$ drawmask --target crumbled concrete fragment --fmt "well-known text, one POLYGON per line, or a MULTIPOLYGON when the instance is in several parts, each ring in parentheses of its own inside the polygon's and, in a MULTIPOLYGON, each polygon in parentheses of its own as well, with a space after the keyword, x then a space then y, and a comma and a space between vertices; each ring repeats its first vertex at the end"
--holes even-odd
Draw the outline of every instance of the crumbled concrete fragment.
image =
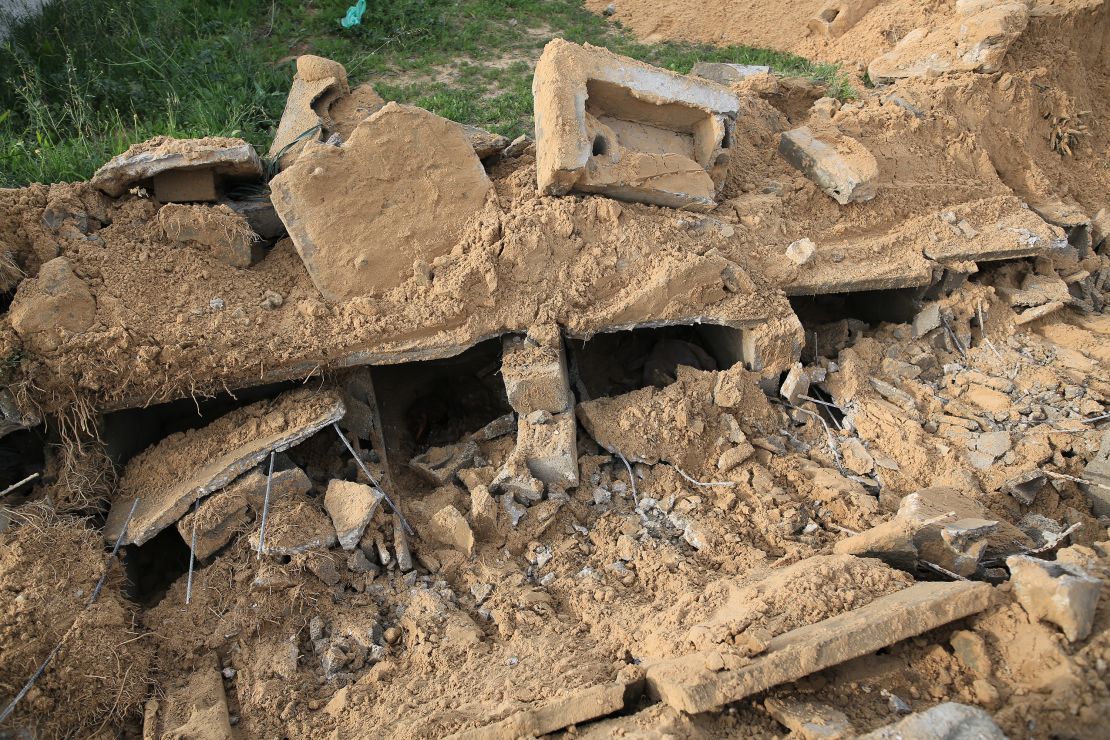
POLYGON ((875 600, 867 605, 819 622, 795 629, 770 639, 763 656, 739 667, 715 672, 707 670, 705 653, 699 652, 675 659, 664 660, 648 665, 646 673, 649 694, 686 713, 711 711, 783 683, 788 683, 829 667, 877 650, 986 609, 994 603, 994 589, 987 584, 962 581, 921 583, 875 600))
POLYGON ((1101 208, 1091 220, 1090 224, 1091 248, 1097 252, 1105 253, 1104 245, 1110 237, 1110 208, 1101 208))
POLYGON ((990 677, 993 672, 992 664, 985 641, 978 633, 966 630, 958 630, 952 634, 949 640, 955 655, 963 664, 977 676, 984 678, 990 677))
POLYGON ((203 658, 201 667, 191 673, 184 682, 163 684, 164 695, 159 701, 148 704, 144 719, 143 737, 162 738, 204 738, 208 740, 232 740, 235 736, 232 730, 224 686, 215 656, 210 655, 203 658))
POLYGON ((966 577, 973 575, 977 570, 987 544, 987 537, 998 527, 998 522, 984 519, 982 508, 956 490, 937 487, 919 491, 904 497, 895 518, 911 524, 914 528, 913 542, 921 559, 966 577))
POLYGON ((931 331, 940 327, 942 322, 939 304, 935 303, 930 303, 923 308, 913 319, 912 328, 913 338, 921 338, 931 331))
POLYGON ((1015 596, 1024 609, 1035 618, 1049 621, 1060 627, 1069 641, 1084 640, 1091 632, 1103 581, 1089 575, 1086 571, 1076 566, 1063 563, 1055 563, 1024 555, 1014 555, 1007 558, 1006 563, 1011 573, 1011 580, 1015 596))
POLYGON ((873 471, 875 462, 872 456, 857 437, 850 437, 840 442, 840 449, 844 464, 849 470, 859 475, 868 475, 873 471))
POLYGON ((220 202, 244 218, 251 230, 263 240, 276 240, 285 234, 285 228, 269 199, 261 200, 236 200, 224 198, 220 202))
POLYGON ((71 263, 66 257, 56 257, 43 264, 37 276, 25 279, 20 283, 9 310, 12 327, 19 336, 40 351, 56 347, 66 333, 79 334, 91 327, 96 319, 96 303, 86 283, 74 273, 71 263))
POLYGON ((551 344, 540 344, 527 337, 507 336, 503 342, 502 366, 501 370, 509 403, 518 414, 524 416, 536 411, 545 411, 555 415, 567 411, 573 403, 565 354, 561 339, 551 344))
POLYGON ((625 707, 627 694, 631 699, 638 695, 638 691, 632 692, 630 684, 620 682, 609 684, 604 684, 573 692, 569 695, 550 700, 538 707, 521 710, 498 722, 451 735, 448 740, 516 740, 523 737, 538 737, 550 734, 571 726, 581 724, 620 711, 625 707))
POLYGON ((471 498, 470 519, 472 525, 477 534, 482 537, 492 536, 496 529, 498 511, 496 503, 486 486, 478 485, 470 489, 471 498))
POLYGON ((171 203, 159 209, 156 221, 166 240, 204 252, 229 265, 242 268, 250 266, 252 255, 252 243, 258 239, 244 218, 225 205, 212 206, 186 205, 171 203))
POLYGON ((830 706, 809 701, 772 698, 764 700, 764 707, 773 718, 786 727, 801 740, 837 740, 855 735, 854 731, 850 722, 845 714, 830 706))
POLYGON ((952 702, 948 702, 908 716, 896 723, 883 727, 859 737, 858 740, 900 740, 912 738, 916 740, 1006 740, 1006 736, 993 721, 990 714, 982 709, 952 702))
POLYGON ((483 160, 487 158, 501 153, 510 143, 507 137, 487 131, 478 127, 466 124, 459 124, 478 157, 483 160))
POLYGON ((577 486, 579 481, 576 435, 576 419, 573 410, 553 415, 549 423, 534 424, 525 419, 518 420, 517 450, 523 457, 531 474, 549 487, 563 489, 577 486))
POLYGON ((159 172, 152 177, 152 188, 155 199, 163 203, 208 202, 217 201, 216 177, 213 169, 178 170, 159 172))
POLYGON ((715 207, 715 179, 722 176, 739 101, 728 89, 702 79, 679 75, 588 45, 583 47, 558 38, 548 43, 535 69, 533 88, 536 127, 538 187, 543 194, 562 195, 573 190, 602 193, 618 199, 704 211, 715 207))
POLYGON ((471 438, 477 441, 487 441, 511 434, 516 431, 516 416, 512 413, 508 413, 490 422, 481 429, 473 434, 471 438))
POLYGON ((472 465, 478 452, 477 444, 470 439, 457 444, 440 447, 432 447, 420 455, 411 459, 409 465, 430 482, 439 486, 451 484, 459 471, 472 465))
POLYGON ((727 63, 697 62, 690 71, 690 75, 710 80, 725 85, 730 85, 756 75, 765 74, 770 74, 771 68, 765 65, 751 65, 727 63))
POLYGON ((324 498, 324 505, 335 527, 339 542, 343 549, 352 550, 357 546, 367 525, 373 517, 384 496, 380 490, 367 485, 355 482, 334 479, 329 482, 324 498))
POLYGON ((838 38, 854 26, 877 4, 879 0, 828 0, 807 23, 807 27, 811 33, 830 39, 838 38))
POLYGON ((995 459, 1003 456, 1011 449, 1012 443, 1009 431, 997 431, 978 435, 976 442, 976 447, 979 451, 984 453, 995 459))
POLYGON ((500 500, 502 507, 510 518, 511 526, 515 528, 527 512, 526 508, 518 504, 514 498, 513 494, 507 492, 501 495, 500 500))
POLYGON ((402 572, 408 572, 413 570, 414 565, 407 534, 396 512, 392 516, 393 524, 393 541, 397 564, 402 572))
POLYGON ((755 448, 745 439, 735 446, 730 448, 721 454, 717 464, 718 470, 723 473, 729 472, 737 467, 754 454, 755 448))
POLYGON ((318 290, 330 301, 340 301, 396 287, 412 276, 417 260, 429 264, 452 249, 467 220, 483 206, 492 183, 458 125, 418 108, 390 103, 361 122, 339 147, 309 142, 294 163, 271 181, 271 198, 318 290), (436 218, 426 218, 427 204, 436 204, 436 218))
POLYGON ((780 394, 790 405, 797 405, 803 396, 807 395, 809 391, 810 381, 809 377, 800 361, 794 364, 790 369, 780 389, 780 394))
POLYGON ((785 160, 802 172, 819 186, 823 191, 842 205, 869 200, 875 197, 879 172, 877 162, 874 157, 863 145, 847 136, 840 135, 829 141, 818 139, 808 127, 801 127, 782 133, 778 150, 785 160))
POLYGON ((209 192, 208 177, 247 179, 260 179, 263 171, 261 160, 251 145, 240 139, 211 137, 199 139, 175 139, 163 135, 134 146, 112 159, 94 173, 91 183, 110 197, 119 197, 135 184, 170 173, 174 176, 158 178, 163 187, 162 196, 156 195, 160 201, 166 202, 176 195, 183 194, 187 196, 184 200, 215 200, 214 185, 209 192), (204 178, 204 193, 194 189, 201 183, 188 181, 195 177, 204 178), (207 170, 210 174, 187 175, 183 173, 207 170), (178 187, 189 188, 182 193, 175 193, 169 190, 178 187), (194 197, 208 194, 212 197, 194 197))
POLYGON ((804 238, 791 243, 787 248, 785 254, 790 261, 799 266, 805 265, 813 259, 816 251, 815 244, 808 238, 804 238))
POLYGON ((524 462, 518 442, 517 453, 510 457, 494 477, 489 486, 491 491, 507 493, 523 504, 529 505, 543 499, 544 486, 543 482, 536 478, 524 462))
POLYGON ((918 551, 914 541, 914 535, 918 528, 911 522, 898 518, 894 518, 869 529, 836 542, 833 548, 833 553, 878 558, 895 567, 909 571, 917 565, 918 551))
POLYGON ((1032 504, 1035 500, 1036 496, 1043 487, 1047 481, 1047 477, 1037 468, 1010 479, 1006 482, 1002 490, 1013 497, 1018 501, 1026 505, 1032 504))
POLYGON ((1110 515, 1110 429, 1103 432, 1100 442, 1100 448, 1086 465, 1082 476, 1087 483, 1080 484, 1088 497, 1094 512, 1097 516, 1103 516, 1110 515))
POLYGON ((1028 309, 1017 315, 1015 319, 1015 324, 1020 325, 1027 324, 1045 317, 1061 309, 1065 306, 1065 302, 1061 301, 1055 301, 1028 309))
POLYGON ((280 167, 284 168, 293 163, 309 141, 317 141, 324 139, 325 117, 332 103, 350 92, 346 71, 341 64, 328 59, 312 55, 301 55, 296 60, 296 72, 268 156, 278 161, 280 167))
POLYGON ((474 535, 465 518, 454 506, 446 505, 433 516, 429 523, 430 533, 435 540, 452 547, 469 557, 473 552, 475 541, 474 535))
MULTIPOLYGON (((290 499, 272 500, 267 519, 265 555, 293 555, 318 550, 327 550, 337 543, 335 528, 324 511, 313 501, 290 499)), ((251 548, 257 551, 260 545, 260 529, 254 529, 249 538, 251 548)))

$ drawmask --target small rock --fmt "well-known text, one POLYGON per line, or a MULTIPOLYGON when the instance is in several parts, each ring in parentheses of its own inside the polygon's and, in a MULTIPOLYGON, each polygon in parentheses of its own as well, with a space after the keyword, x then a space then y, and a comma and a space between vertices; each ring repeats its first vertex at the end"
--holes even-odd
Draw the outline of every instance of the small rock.
POLYGON ((433 538, 469 556, 473 554, 475 541, 473 533, 465 518, 454 506, 446 505, 433 516, 429 523, 429 530, 433 538))
POLYGON ((786 401, 792 405, 796 405, 801 397, 808 394, 809 390, 810 380, 801 363, 795 363, 790 369, 780 389, 780 394, 786 401))
POLYGON ((804 238, 791 243, 787 248, 785 254, 788 259, 797 265, 801 266, 811 261, 815 254, 815 244, 808 238, 804 238))
POLYGON ((935 303, 931 303, 926 306, 914 317, 912 327, 914 338, 920 338, 929 332, 941 326, 941 317, 939 305, 935 303))
POLYGON ((1083 640, 1090 634, 1101 589, 1102 582, 1077 566, 1050 562, 1023 555, 1014 555, 1007 558, 1006 563, 1010 571, 1014 594, 1021 605, 1033 617, 1052 622, 1061 628, 1069 641, 1083 640))
POLYGON ((879 172, 876 159, 861 143, 841 134, 831 141, 825 141, 816 137, 808 127, 801 127, 782 133, 778 151, 787 161, 813 181, 828 195, 842 205, 869 200, 876 196, 879 172))
POLYGON ((324 505, 335 527, 342 549, 354 550, 383 497, 382 491, 360 483, 334 479, 329 482, 324 498, 324 505))

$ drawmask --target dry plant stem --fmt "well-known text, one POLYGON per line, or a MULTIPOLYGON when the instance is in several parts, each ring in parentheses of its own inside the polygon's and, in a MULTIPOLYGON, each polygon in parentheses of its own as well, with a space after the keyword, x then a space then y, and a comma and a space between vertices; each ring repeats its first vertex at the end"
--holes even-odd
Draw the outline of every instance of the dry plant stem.
POLYGON ((127 531, 128 526, 139 502, 136 498, 127 517, 105 565, 103 573, 94 588, 82 611, 77 615, 70 627, 27 682, 0 714, 0 723, 4 722, 12 713, 16 707, 43 674, 53 659, 59 652, 76 626, 77 622, 81 615, 91 607, 98 599, 111 568, 111 564, 118 552, 127 531))
POLYGON ((630 464, 621 452, 617 452, 618 457, 622 460, 629 474, 633 497, 635 503, 638 504, 638 494, 633 470, 630 464))
MULTIPOLYGON (((185 604, 188 606, 191 600, 191 595, 195 558, 195 551, 197 520, 198 518, 197 513, 199 508, 200 498, 194 502, 193 511, 193 517, 191 533, 189 564, 186 588, 185 604)), ((273 458, 271 455, 271 468, 273 458)))
POLYGON ((264 497, 263 508, 260 525, 259 542, 259 549, 257 555, 257 559, 261 559, 265 549, 265 541, 266 527, 272 484, 272 479, 276 453, 271 451, 265 492, 264 497))
POLYGON ((413 536, 415 533, 399 509, 382 486, 372 475, 361 459, 357 454, 341 430, 337 422, 333 422, 332 426, 362 472, 378 490, 382 492, 383 497, 390 507, 400 520, 406 533, 413 536))
POLYGON ((711 482, 705 482, 699 481, 690 476, 681 469, 673 465, 671 466, 687 481, 694 485, 704 487, 733 487, 737 485, 737 483, 724 481, 724 482, 715 481, 711 482))
POLYGON ((13 484, 0 493, 0 498, 7 495, 27 483, 39 477, 41 473, 36 472, 13 484))

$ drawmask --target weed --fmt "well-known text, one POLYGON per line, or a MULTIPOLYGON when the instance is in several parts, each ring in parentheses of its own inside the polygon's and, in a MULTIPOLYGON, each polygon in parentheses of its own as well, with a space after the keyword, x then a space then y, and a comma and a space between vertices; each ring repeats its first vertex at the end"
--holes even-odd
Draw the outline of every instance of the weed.
POLYGON ((87 178, 99 165, 132 144, 160 134, 184 137, 211 135, 240 136, 265 151, 281 113, 297 54, 315 53, 344 63, 353 81, 370 81, 385 98, 418 105, 444 116, 513 136, 532 130, 531 70, 544 44, 554 36, 606 46, 617 52, 685 74, 699 60, 771 65, 779 74, 811 77, 829 84, 831 94, 845 99, 855 94, 836 66, 815 64, 795 55, 743 46, 714 47, 680 43, 644 44, 583 8, 581 0, 370 0, 361 25, 345 30, 338 24, 351 0, 86 0, 80 3, 53 3, 39 16, 23 22, 0 50, 0 186, 87 178))

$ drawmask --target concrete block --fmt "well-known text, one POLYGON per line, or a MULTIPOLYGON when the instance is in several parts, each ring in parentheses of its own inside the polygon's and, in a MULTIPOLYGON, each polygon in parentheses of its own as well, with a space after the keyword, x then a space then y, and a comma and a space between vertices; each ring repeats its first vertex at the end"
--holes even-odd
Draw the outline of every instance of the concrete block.
POLYGON ((234 267, 245 268, 251 264, 252 254, 252 245, 257 238, 245 219, 227 206, 186 205, 171 203, 160 208, 157 215, 158 226, 169 241, 207 253, 219 260, 234 267))
POLYGON ((211 202, 217 199, 215 171, 207 167, 206 169, 176 170, 157 173, 152 179, 152 187, 154 198, 163 203, 180 202, 211 202))
POLYGON ((670 72, 589 45, 581 46, 556 38, 546 46, 534 72, 533 87, 536 127, 538 186, 544 194, 562 195, 572 191, 601 193, 618 199, 707 212, 715 206, 715 192, 729 154, 730 133, 740 106, 735 95, 724 87, 711 82, 670 72))
POLYGON ((771 73, 771 67, 764 65, 751 65, 724 63, 698 62, 691 70, 690 75, 703 78, 724 85, 730 85, 756 75, 771 73))
POLYGON ((876 196, 879 172, 876 159, 864 146, 852 138, 842 135, 831 137, 819 138, 806 126, 782 133, 778 150, 785 160, 802 172, 819 186, 823 191, 842 205, 869 200, 876 196))
MULTIPOLYGON (((240 139, 213 137, 198 139, 175 139, 163 135, 134 146, 112 159, 94 173, 91 183, 109 196, 118 197, 131 187, 147 180, 164 176, 160 181, 164 188, 165 199, 155 194, 161 201, 172 200, 180 194, 191 195, 200 194, 201 183, 207 183, 207 175, 184 175, 183 172, 208 171, 213 178, 260 179, 263 171, 261 160, 251 145, 240 139), (177 177, 168 177, 166 173, 178 173, 177 177), (183 188, 180 192, 174 192, 177 187, 183 188)), ((201 200, 213 200, 213 198, 195 198, 201 200)), ((186 201, 194 198, 179 198, 186 201)))
POLYGON ((1096 516, 1110 515, 1110 429, 1102 433, 1100 444, 1100 449, 1085 467, 1083 477, 1087 482, 1080 485, 1086 493, 1096 516))
POLYGON ((361 483, 334 479, 329 482, 324 498, 324 505, 334 525, 341 548, 348 550, 354 550, 362 536, 363 532, 375 513, 384 496, 380 490, 361 483))
MULTIPOLYGON (((272 501, 267 520, 265 554, 274 555, 292 555, 332 548, 337 542, 337 534, 332 522, 316 502, 302 498, 287 498, 272 501)), ((260 548, 260 529, 253 529, 249 541, 252 549, 256 551, 260 548)))
POLYGON ((463 516, 454 506, 446 505, 433 516, 429 523, 429 530, 432 538, 461 552, 469 557, 473 552, 475 541, 474 534, 466 520, 463 516))
POLYGON ((555 415, 567 411, 573 404, 565 353, 561 340, 551 345, 542 345, 527 337, 508 336, 503 340, 502 374, 509 403, 519 415, 524 416, 536 411, 545 411, 555 415))
POLYGON ((1061 628, 1068 640, 1073 642, 1090 636, 1103 581, 1090 575, 1076 565, 1057 562, 1051 562, 1023 555, 1014 555, 1007 558, 1006 563, 1010 571, 1014 594, 1021 605, 1032 617, 1052 622, 1061 628))
POLYGON ((550 488, 566 489, 577 486, 579 481, 576 438, 576 419, 573 410, 550 416, 538 423, 522 416, 518 421, 517 452, 522 455, 531 474, 550 488))
POLYGON ((947 702, 921 712, 914 713, 895 723, 883 727, 861 736, 856 740, 901 740, 911 738, 915 740, 1006 740, 1006 736, 995 723, 989 713, 980 708, 952 702, 947 702))

